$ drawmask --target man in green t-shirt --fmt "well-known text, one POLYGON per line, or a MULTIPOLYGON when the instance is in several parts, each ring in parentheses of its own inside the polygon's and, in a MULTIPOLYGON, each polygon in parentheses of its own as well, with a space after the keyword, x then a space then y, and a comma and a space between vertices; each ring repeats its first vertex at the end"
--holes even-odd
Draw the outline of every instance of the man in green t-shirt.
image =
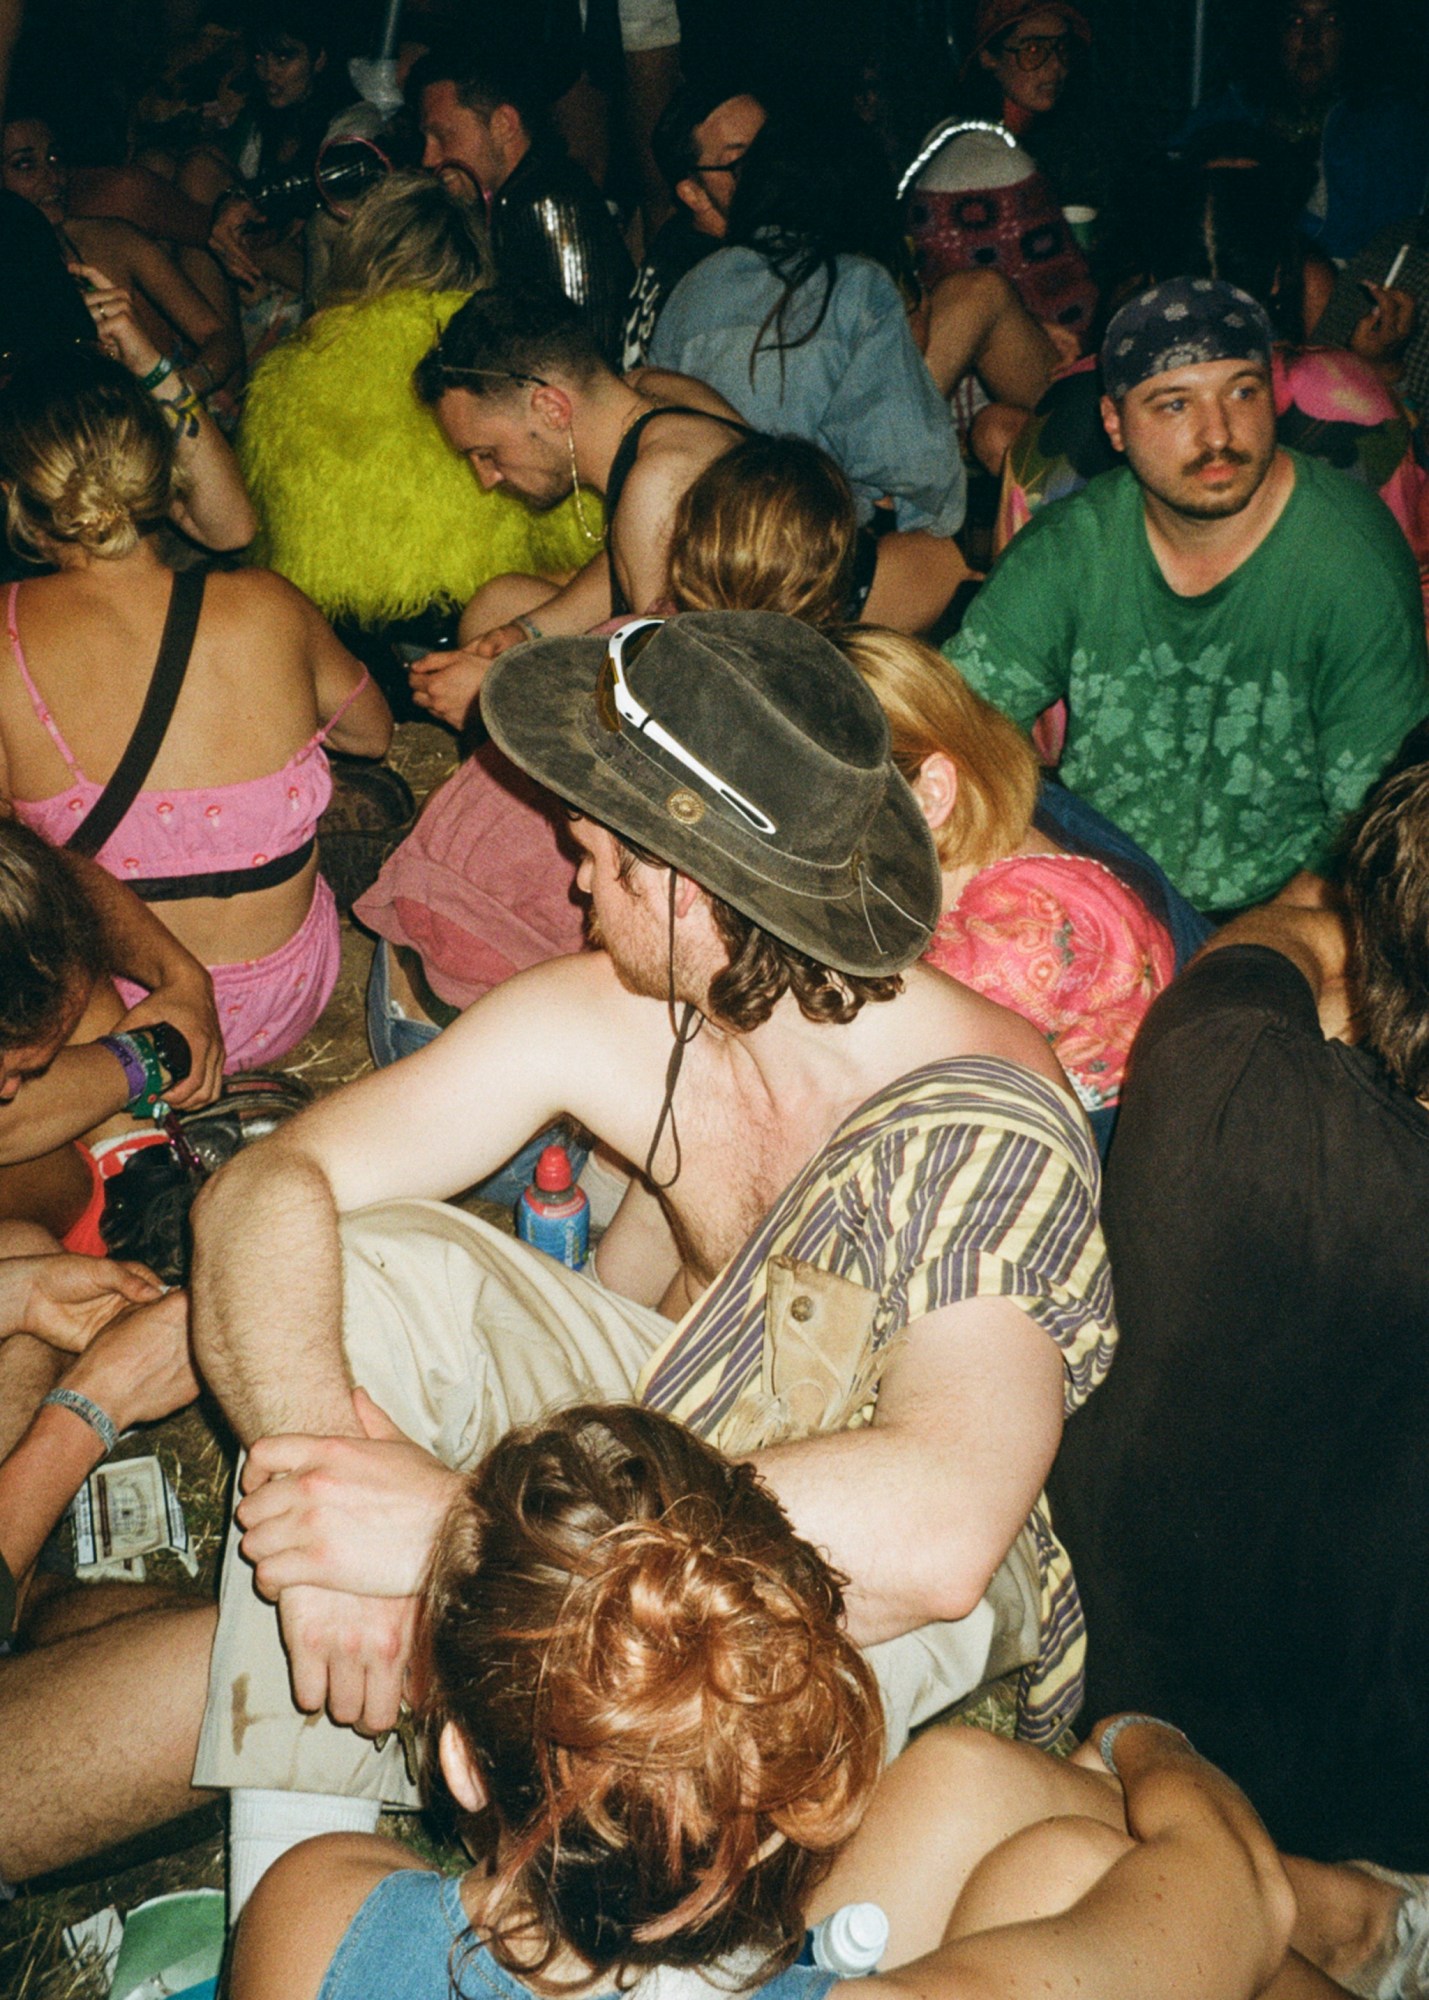
POLYGON ((1276 446, 1268 318, 1248 295, 1214 279, 1175 279, 1139 295, 1112 319, 1102 351, 1104 425, 1128 464, 1093 481, 1079 494, 1044 508, 1008 548, 946 653, 973 685, 1024 726, 1061 697, 1070 711, 1061 778, 1142 842, 1191 901, 1211 912, 1243 907, 1327 866, 1339 827, 1429 708, 1429 664, 1415 563, 1397 525, 1380 500, 1327 466, 1276 446))

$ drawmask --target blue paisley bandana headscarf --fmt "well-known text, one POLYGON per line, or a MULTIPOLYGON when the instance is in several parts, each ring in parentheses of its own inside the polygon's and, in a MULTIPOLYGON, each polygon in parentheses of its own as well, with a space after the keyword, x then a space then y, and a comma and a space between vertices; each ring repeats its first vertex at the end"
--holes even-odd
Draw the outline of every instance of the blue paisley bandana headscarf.
POLYGON ((1273 330, 1265 311, 1248 293, 1218 279, 1181 277, 1162 282, 1134 297, 1115 314, 1107 329, 1100 356, 1105 393, 1118 403, 1138 384, 1169 371, 1211 361, 1253 359, 1269 370, 1273 330))

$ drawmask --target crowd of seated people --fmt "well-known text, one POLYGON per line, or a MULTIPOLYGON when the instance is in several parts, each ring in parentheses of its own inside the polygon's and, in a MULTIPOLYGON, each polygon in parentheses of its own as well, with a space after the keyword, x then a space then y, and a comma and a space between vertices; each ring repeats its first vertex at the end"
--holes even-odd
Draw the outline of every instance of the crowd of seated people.
POLYGON ((1316 343, 1336 268, 1387 215, 1358 179, 1378 105, 1397 173, 1416 138, 1328 0, 1266 1, 1260 72, 1153 157, 1104 20, 1065 1, 981 0, 930 133, 897 132, 877 70, 812 85, 738 40, 681 79, 660 8, 621 0, 618 30, 643 94, 569 155, 569 34, 552 7, 527 34, 431 0, 365 65, 381 25, 310 0, 248 0, 136 63, 93 146, 20 0, 0 0, 0 291, 0 477, 8 545, 0 684, 0 1890, 80 1867, 204 1803, 222 1803, 236 2000, 620 1991, 643 1979, 822 2000, 826 1918, 874 1902, 889 1922, 871 1977, 897 1996, 1429 1997, 1428 1614, 1415 1559, 1429 1527, 1429 1384, 1416 1206, 1429 1164, 1429 452, 1403 385, 1417 308, 1386 268, 1336 348, 1316 343), (55 1523, 120 1437, 200 1397, 239 1464, 214 1594, 64 1577, 55 1523), (322 850, 334 752, 378 766, 397 740, 446 771, 343 921, 322 850), (365 974, 370 1064, 210 1158, 194 1136, 329 1026, 341 955, 365 974), (590 1199, 595 1239, 583 1269, 535 1248, 509 1225, 553 1142, 590 1199), (445 1811, 472 1865, 438 1873, 381 1815, 445 1811), (328 141, 356 142, 362 165, 319 186, 328 141))

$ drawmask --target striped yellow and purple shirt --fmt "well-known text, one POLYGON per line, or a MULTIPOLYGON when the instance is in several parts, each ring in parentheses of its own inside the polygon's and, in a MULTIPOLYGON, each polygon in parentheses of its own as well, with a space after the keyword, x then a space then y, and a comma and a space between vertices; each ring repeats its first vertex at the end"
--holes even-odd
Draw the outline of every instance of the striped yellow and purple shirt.
MULTIPOLYGON (((1066 1411, 1076 1410, 1108 1371, 1116 1341, 1111 1279, 1098 1218, 1099 1166, 1088 1128, 1072 1100, 1026 1068, 994 1057, 960 1057, 927 1066, 900 1078, 859 1107, 797 1178, 642 1372, 637 1394, 706 1435, 714 1431, 761 1368, 768 1264, 774 1256, 793 1258, 851 1281, 877 1296, 873 1335, 879 1347, 917 1319, 964 1300, 996 1296, 1011 1299, 1055 1341, 1063 1356, 1066 1411)), ((1086 1633, 1069 1559, 1056 1539, 1044 1495, 1030 1517, 1041 1573, 1041 1642, 1037 1660, 1023 1673, 1018 1733, 1033 1742, 1051 1742, 1070 1721, 1080 1705, 1086 1633)))

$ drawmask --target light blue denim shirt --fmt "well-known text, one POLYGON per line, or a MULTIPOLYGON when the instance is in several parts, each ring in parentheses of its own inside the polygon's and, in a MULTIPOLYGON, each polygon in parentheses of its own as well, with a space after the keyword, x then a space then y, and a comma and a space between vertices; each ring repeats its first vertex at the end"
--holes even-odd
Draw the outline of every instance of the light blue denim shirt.
MULTIPOLYGON (((894 501, 897 526, 950 536, 961 526, 966 508, 965 476, 952 419, 911 337, 901 299, 887 271, 869 258, 841 254, 826 316, 810 341, 778 351, 767 333, 751 374, 750 359, 759 330, 781 295, 782 284, 758 250, 731 245, 704 260, 677 284, 658 319, 649 353, 650 365, 685 372, 719 391, 752 427, 771 434, 800 436, 826 450, 850 480, 861 521, 867 521, 877 500, 886 495, 894 501)), ((795 294, 786 322, 788 336, 795 337, 813 321, 824 292, 824 277, 818 273, 795 294)))

